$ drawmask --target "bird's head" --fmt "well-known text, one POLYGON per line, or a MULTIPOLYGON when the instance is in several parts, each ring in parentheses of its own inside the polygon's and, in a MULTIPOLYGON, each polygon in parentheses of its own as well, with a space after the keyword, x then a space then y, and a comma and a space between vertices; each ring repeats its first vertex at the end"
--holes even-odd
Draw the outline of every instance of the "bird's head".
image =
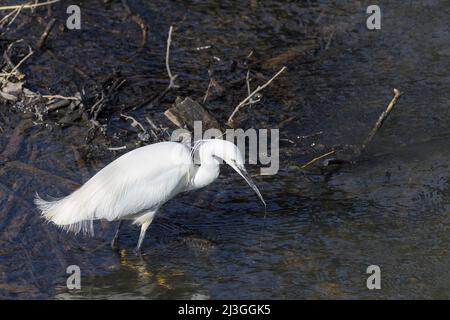
POLYGON ((245 168, 244 164, 245 160, 241 152, 237 146, 230 142, 225 140, 219 139, 211 139, 207 141, 207 147, 205 151, 208 150, 213 158, 220 163, 222 160, 236 171, 249 185, 253 189, 260 199, 265 206, 267 206, 260 192, 255 184, 252 180, 245 168))

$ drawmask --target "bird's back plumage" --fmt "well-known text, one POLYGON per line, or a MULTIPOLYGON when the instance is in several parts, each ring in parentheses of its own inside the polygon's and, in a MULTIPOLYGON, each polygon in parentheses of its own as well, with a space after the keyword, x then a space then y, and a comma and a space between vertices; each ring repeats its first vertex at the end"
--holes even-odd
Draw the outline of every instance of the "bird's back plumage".
POLYGON ((36 196, 35 203, 41 211, 44 218, 55 223, 65 229, 77 233, 81 231, 87 233, 93 233, 92 221, 100 219, 105 219, 109 221, 124 219, 133 219, 140 223, 139 217, 150 210, 156 210, 164 203, 177 194, 187 189, 193 168, 190 149, 183 144, 172 142, 161 142, 136 149, 125 154, 109 164, 90 179, 81 187, 66 197, 53 201, 46 201, 36 196))

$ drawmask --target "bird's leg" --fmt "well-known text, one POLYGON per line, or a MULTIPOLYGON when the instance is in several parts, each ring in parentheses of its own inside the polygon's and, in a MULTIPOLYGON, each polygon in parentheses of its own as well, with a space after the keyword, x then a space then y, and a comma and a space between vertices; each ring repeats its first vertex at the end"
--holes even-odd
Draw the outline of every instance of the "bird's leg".
POLYGON ((118 224, 116 232, 114 237, 111 242, 111 247, 113 250, 117 250, 118 248, 119 238, 120 230, 122 226, 123 220, 120 220, 118 224))
POLYGON ((148 227, 151 223, 151 219, 150 221, 146 221, 142 223, 141 228, 139 239, 137 245, 135 249, 135 253, 140 254, 141 250, 141 248, 145 235, 146 231, 148 227))

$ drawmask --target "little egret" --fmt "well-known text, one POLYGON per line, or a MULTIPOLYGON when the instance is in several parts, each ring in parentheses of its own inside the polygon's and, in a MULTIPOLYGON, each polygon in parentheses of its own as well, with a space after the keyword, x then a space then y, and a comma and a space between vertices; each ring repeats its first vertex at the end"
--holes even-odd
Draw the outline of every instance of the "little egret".
POLYGON ((117 249, 120 229, 123 220, 132 220, 141 227, 139 239, 135 251, 140 252, 146 231, 153 219, 158 209, 169 200, 180 193, 201 188, 213 182, 218 176, 220 170, 219 166, 222 160, 234 169, 237 173, 243 177, 265 205, 265 201, 258 189, 249 176, 244 166, 244 159, 239 149, 231 142, 219 139, 207 139, 198 141, 191 147, 183 143, 171 142, 161 142, 138 148, 123 155, 106 166, 96 174, 81 187, 66 197, 52 201, 45 201, 36 194, 35 203, 40 210, 43 217, 64 229, 76 233, 82 232, 88 234, 93 234, 93 220, 105 219, 111 221, 120 221, 117 230, 111 244, 112 248, 117 249), (198 166, 195 162, 194 156, 197 150, 200 162, 198 166))

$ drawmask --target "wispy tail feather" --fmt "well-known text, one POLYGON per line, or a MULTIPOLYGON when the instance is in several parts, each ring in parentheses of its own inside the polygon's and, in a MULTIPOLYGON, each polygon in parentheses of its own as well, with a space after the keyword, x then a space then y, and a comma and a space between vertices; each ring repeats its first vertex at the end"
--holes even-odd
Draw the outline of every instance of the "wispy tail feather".
POLYGON ((72 232, 75 234, 81 233, 85 235, 93 236, 94 234, 93 220, 89 219, 81 220, 74 217, 72 210, 67 210, 67 207, 72 208, 68 202, 70 201, 70 195, 64 198, 56 199, 49 201, 43 200, 36 192, 34 202, 35 204, 41 212, 41 214, 48 222, 52 222, 58 226, 62 229, 67 232, 72 232))

